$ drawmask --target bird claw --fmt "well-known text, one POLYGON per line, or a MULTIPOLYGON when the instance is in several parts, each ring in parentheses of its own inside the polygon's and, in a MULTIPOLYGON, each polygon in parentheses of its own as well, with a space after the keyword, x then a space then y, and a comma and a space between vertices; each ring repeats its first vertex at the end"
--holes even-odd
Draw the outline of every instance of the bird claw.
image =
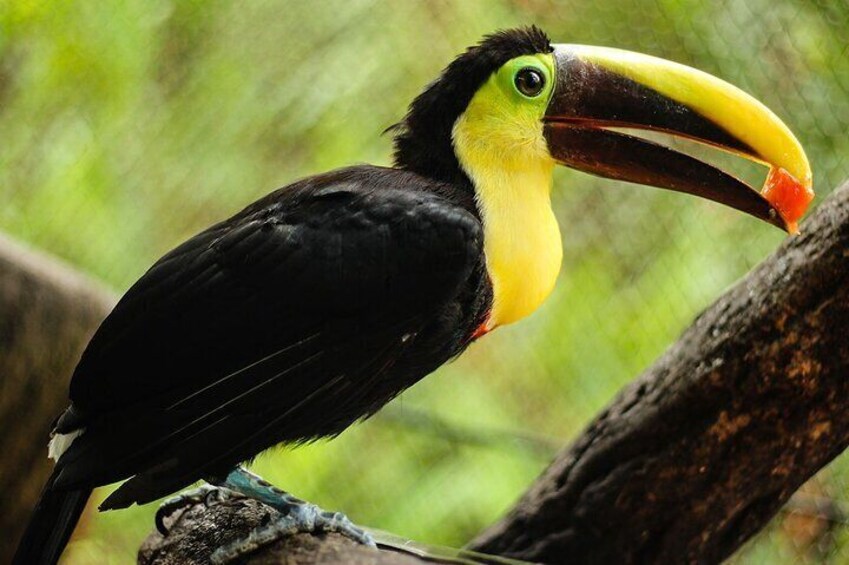
POLYGON ((355 525, 341 512, 327 512, 312 504, 301 503, 292 505, 287 513, 282 514, 268 524, 255 529, 244 538, 218 548, 212 555, 210 559, 213 565, 225 565, 253 552, 262 547, 289 536, 299 533, 338 533, 368 547, 377 547, 371 535, 355 525))
POLYGON ((164 521, 177 511, 187 507, 202 503, 207 507, 236 498, 244 498, 244 496, 227 488, 223 488, 207 485, 203 485, 197 488, 183 492, 165 500, 159 507, 155 515, 155 525, 160 534, 167 537, 169 530, 164 521))

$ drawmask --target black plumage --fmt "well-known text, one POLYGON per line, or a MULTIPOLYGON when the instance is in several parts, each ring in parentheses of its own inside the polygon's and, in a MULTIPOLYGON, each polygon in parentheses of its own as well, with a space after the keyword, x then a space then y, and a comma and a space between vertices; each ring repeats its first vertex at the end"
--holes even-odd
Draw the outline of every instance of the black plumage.
POLYGON ((161 259, 128 291, 92 339, 75 372, 71 388, 72 408, 57 422, 58 433, 86 429, 57 464, 57 488, 107 483, 133 476, 103 504, 106 509, 154 500, 204 477, 219 475, 276 443, 302 441, 337 434, 353 422, 374 413, 390 399, 464 349, 489 308, 489 287, 483 262, 481 225, 474 212, 451 198, 446 187, 410 172, 361 165, 306 179, 274 193, 194 237, 161 259))
POLYGON ((94 335, 73 375, 70 390, 71 406, 57 420, 55 433, 68 434, 83 430, 58 461, 14 560, 16 564, 55 563, 93 487, 127 479, 100 507, 108 510, 158 499, 204 478, 222 477, 235 466, 277 443, 296 443, 337 434, 354 422, 373 414, 388 401, 462 351, 475 339, 491 308, 493 295, 483 252, 483 229, 473 186, 452 152, 451 127, 482 83, 503 63, 518 55, 550 51, 548 40, 537 27, 496 33, 457 58, 411 105, 407 116, 395 129, 395 168, 356 166, 308 178, 273 192, 237 214, 190 239, 160 259, 125 295, 94 335))

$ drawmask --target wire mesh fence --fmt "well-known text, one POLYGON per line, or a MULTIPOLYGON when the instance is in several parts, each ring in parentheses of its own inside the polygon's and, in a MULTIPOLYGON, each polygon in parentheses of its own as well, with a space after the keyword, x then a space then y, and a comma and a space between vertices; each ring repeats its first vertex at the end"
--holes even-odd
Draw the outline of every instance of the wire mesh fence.
MULTIPOLYGON (((362 161, 388 165, 392 139, 380 133, 402 117, 407 103, 458 52, 492 30, 536 22, 557 42, 609 45, 644 52, 692 65, 735 83, 771 107, 796 133, 810 157, 820 199, 849 175, 849 2, 782 0, 703 2, 692 0, 625 0, 616 3, 548 0, 403 2, 370 0, 222 2, 131 0, 119 3, 17 1, 0 8, 0 229, 58 255, 118 289, 125 289, 158 257, 185 238, 272 190, 302 176, 362 161)), ((564 239, 564 267, 557 289, 541 312, 478 343, 459 360, 417 385, 382 413, 334 441, 262 455, 254 467, 273 482, 326 507, 345 510, 356 521, 429 542, 461 545, 506 509, 545 466, 557 448, 569 442, 620 387, 653 361, 701 309, 778 245, 783 236, 774 229, 716 205, 665 192, 623 185, 568 171, 557 172, 554 199, 564 239)), ((849 461, 844 456, 822 471, 765 530, 732 559, 739 563, 849 563, 849 461)), ((70 563, 127 562, 150 527, 152 507, 96 517, 71 544, 70 563)), ((766 171, 746 169, 741 175, 764 175, 766 171)))

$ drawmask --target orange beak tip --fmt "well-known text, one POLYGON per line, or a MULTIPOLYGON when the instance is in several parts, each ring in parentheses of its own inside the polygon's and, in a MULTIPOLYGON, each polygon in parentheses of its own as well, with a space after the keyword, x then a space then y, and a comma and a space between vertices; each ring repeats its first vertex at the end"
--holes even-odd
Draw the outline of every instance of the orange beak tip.
POLYGON ((793 234, 798 232, 798 220, 803 216, 814 197, 814 193, 809 181, 805 183, 801 182, 783 168, 774 166, 770 171, 763 188, 760 193, 778 212, 785 221, 789 232, 793 234))

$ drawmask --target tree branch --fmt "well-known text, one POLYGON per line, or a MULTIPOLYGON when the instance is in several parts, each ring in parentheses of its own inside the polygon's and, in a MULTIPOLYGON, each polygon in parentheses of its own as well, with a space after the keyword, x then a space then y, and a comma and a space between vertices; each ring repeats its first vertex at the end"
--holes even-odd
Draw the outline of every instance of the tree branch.
MULTIPOLYGON (((255 528, 266 524, 280 513, 251 499, 232 499, 212 505, 196 504, 176 513, 165 522, 169 529, 168 536, 163 536, 157 531, 152 532, 141 546, 138 556, 138 565, 206 565, 212 552, 222 545, 244 538, 255 528)), ((314 536, 307 533, 285 538, 254 553, 247 558, 246 564, 325 565, 415 565, 439 563, 438 560, 422 560, 412 556, 390 551, 375 551, 337 534, 314 536)))
POLYGON ((481 535, 471 546, 480 551, 547 563, 648 563, 721 561, 762 528, 800 485, 845 449, 849 441, 849 222, 849 183, 830 197, 804 225, 802 235, 789 238, 778 251, 711 306, 652 367, 622 391, 570 448, 561 454, 504 519, 481 535))
POLYGON ((46 445, 52 420, 67 406, 68 381, 82 351, 93 332, 112 307, 115 299, 112 294, 58 261, 30 250, 0 235, 0 451, 4 461, 13 463, 0 466, 0 490, 3 494, 3 510, 0 514, 0 562, 9 562, 31 511, 52 466, 46 456, 46 445))

